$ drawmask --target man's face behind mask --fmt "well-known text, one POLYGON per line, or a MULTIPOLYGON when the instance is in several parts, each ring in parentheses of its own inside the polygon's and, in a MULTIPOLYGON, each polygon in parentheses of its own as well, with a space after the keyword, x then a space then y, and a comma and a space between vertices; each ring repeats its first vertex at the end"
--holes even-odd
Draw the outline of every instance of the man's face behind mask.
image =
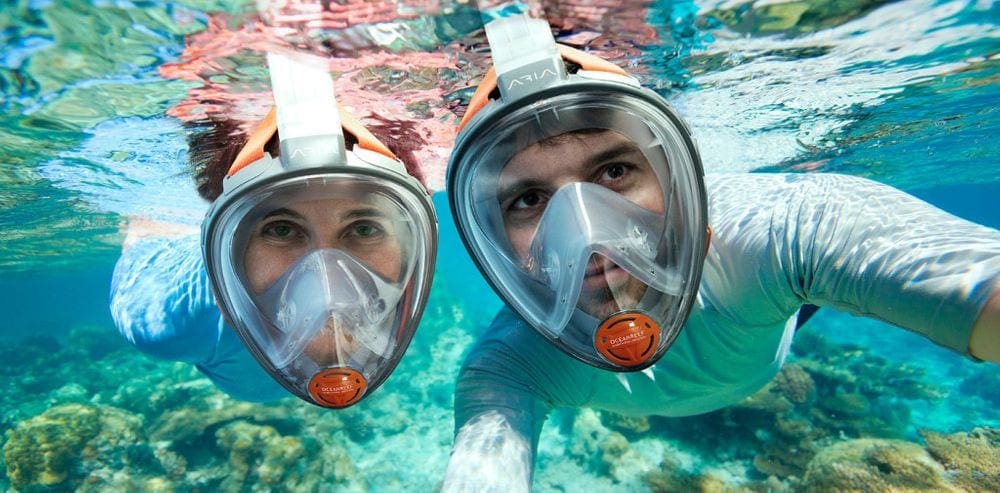
MULTIPOLYGON (((541 220, 553 196, 567 185, 575 183, 592 183, 618 194, 624 199, 653 214, 662 215, 664 211, 662 192, 650 164, 635 142, 619 132, 602 129, 589 129, 557 135, 531 145, 516 153, 500 171, 497 195, 507 237, 514 252, 526 264, 532 262, 531 250, 541 220)), ((622 310, 635 309, 646 290, 646 284, 600 253, 594 253, 588 259, 576 307, 599 319, 622 310)))

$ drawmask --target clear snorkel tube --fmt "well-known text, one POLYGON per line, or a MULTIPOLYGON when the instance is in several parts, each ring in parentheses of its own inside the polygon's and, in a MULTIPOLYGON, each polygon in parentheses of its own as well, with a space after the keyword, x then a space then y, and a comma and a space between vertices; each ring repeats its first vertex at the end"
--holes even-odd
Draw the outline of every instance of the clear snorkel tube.
POLYGON ((272 87, 277 113, 277 128, 280 139, 280 158, 287 169, 333 163, 343 163, 347 161, 345 141, 342 131, 331 133, 332 129, 340 130, 342 126, 334 93, 333 80, 326 68, 295 62, 286 56, 269 52, 267 56, 271 77, 272 87))
POLYGON ((562 58, 545 21, 519 16, 504 19, 488 23, 485 28, 490 44, 492 57, 497 78, 497 85, 504 100, 513 100, 533 93, 566 80, 568 75, 562 58))

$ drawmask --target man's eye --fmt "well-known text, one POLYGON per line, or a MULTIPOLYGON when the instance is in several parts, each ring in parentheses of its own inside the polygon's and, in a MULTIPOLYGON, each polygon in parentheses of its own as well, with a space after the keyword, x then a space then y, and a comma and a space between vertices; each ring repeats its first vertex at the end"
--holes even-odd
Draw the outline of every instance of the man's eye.
POLYGON ((613 164, 606 166, 602 169, 598 179, 599 182, 612 181, 616 181, 621 179, 629 172, 628 166, 623 164, 613 164))
POLYGON ((544 203, 545 198, 542 194, 536 191, 529 191, 519 196, 511 205, 510 208, 516 211, 534 208, 544 203))

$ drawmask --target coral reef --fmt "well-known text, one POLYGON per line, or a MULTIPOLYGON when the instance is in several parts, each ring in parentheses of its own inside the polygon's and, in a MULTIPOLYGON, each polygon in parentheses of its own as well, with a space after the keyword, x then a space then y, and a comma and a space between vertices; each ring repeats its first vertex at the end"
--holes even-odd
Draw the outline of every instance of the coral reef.
POLYGON ((81 404, 67 404, 52 408, 40 415, 24 421, 8 432, 4 451, 7 473, 13 487, 27 490, 57 486, 62 490, 65 483, 75 484, 84 489, 136 489, 138 484, 153 479, 164 470, 142 431, 142 418, 122 410, 110 407, 81 404))
MULTIPOLYGON (((154 361, 121 344, 113 330, 72 329, 64 345, 52 338, 38 337, 0 349, 1 424, 7 429, 0 473, 0 489, 19 491, 212 491, 313 490, 362 491, 432 490, 442 475, 451 437, 450 424, 453 380, 477 323, 458 310, 442 313, 440 306, 428 326, 437 337, 417 338, 398 369, 410 378, 392 378, 363 405, 332 413, 290 398, 266 405, 235 401, 225 396, 188 364, 154 361), (398 458, 417 456, 423 467, 413 467, 398 458)), ((564 439, 556 447, 550 442, 539 465, 541 490, 564 488, 569 480, 551 475, 575 475, 576 486, 599 480, 605 490, 766 492, 829 490, 866 481, 877 488, 1000 491, 998 431, 988 427, 950 435, 923 430, 927 453, 916 444, 898 441, 909 422, 907 411, 914 400, 935 401, 940 392, 913 368, 882 362, 855 347, 834 345, 814 337, 763 389, 736 405, 712 413, 685 418, 635 417, 586 409, 556 411, 546 426, 564 439)), ((987 385, 994 376, 988 371, 969 371, 963 387, 987 385)), ((990 397, 983 394, 968 404, 983 407, 990 397)), ((441 306, 452 306, 455 301, 438 297, 441 306)))
POLYGON ((816 380, 817 390, 855 392, 869 397, 892 396, 900 396, 908 399, 934 401, 943 397, 947 394, 939 387, 926 380, 924 370, 908 364, 888 361, 881 357, 872 354, 862 347, 851 345, 835 345, 828 342, 819 334, 808 331, 802 331, 796 335, 795 349, 795 361, 816 380))
MULTIPOLYGON (((920 400, 933 402, 944 395, 944 391, 926 382, 922 370, 910 366, 890 363, 855 346, 831 344, 819 334, 803 331, 797 334, 796 353, 767 386, 738 404, 707 414, 681 418, 650 417, 651 432, 676 440, 720 461, 743 460, 750 462, 761 479, 773 476, 773 481, 793 487, 801 481, 813 457, 824 447, 851 438, 874 438, 903 439, 910 422, 908 402, 920 400), (705 430, 695 434, 689 433, 691 429, 705 430)), ((694 480, 668 467, 655 475, 655 480, 687 484, 694 480)), ((604 423, 621 429, 619 417, 604 413, 604 423)), ((638 436, 626 429, 621 431, 627 436, 638 436)))
POLYGON ((214 430, 232 421, 241 420, 256 423, 267 423, 279 428, 295 432, 299 430, 300 424, 279 407, 257 405, 252 403, 231 401, 218 394, 210 394, 210 399, 200 400, 192 400, 187 406, 172 409, 159 416, 151 425, 150 437, 155 441, 169 441, 182 444, 201 441, 214 430), (220 402, 215 406, 209 404, 212 399, 220 402))
POLYGON ((642 476, 644 485, 653 493, 693 492, 708 493, 743 493, 758 492, 779 493, 788 491, 788 486, 773 477, 762 481, 746 481, 739 484, 734 484, 712 472, 694 472, 682 466, 668 453, 664 457, 657 470, 648 472, 642 476))
POLYGON ((927 430, 921 430, 921 434, 925 440, 927 449, 932 456, 945 467, 956 486, 966 491, 1000 491, 1000 430, 989 428, 974 428, 971 432, 946 435, 927 430))
POLYGON ((52 409, 41 415, 18 424, 15 429, 7 431, 7 440, 4 446, 4 454, 8 475, 14 487, 20 488, 30 485, 52 486, 64 482, 80 461, 82 447, 100 432, 100 419, 98 410, 87 406, 77 405, 67 405, 52 409))
POLYGON ((782 478, 796 478, 801 477, 803 471, 817 448, 817 441, 822 438, 822 433, 806 420, 792 419, 778 417, 769 433, 758 433, 756 437, 760 438, 759 451, 753 458, 753 464, 757 471, 766 475, 771 475, 782 478))
MULTIPOLYGON (((754 434, 762 451, 753 459, 758 472, 784 478, 802 478, 806 466, 823 444, 849 437, 903 438, 909 422, 909 400, 935 401, 944 395, 943 391, 925 382, 921 370, 905 365, 892 364, 855 346, 834 346, 818 335, 805 330, 798 335, 797 347, 801 347, 793 363, 787 364, 769 385, 740 405, 760 409, 759 400, 775 400, 774 393, 790 406, 773 405, 770 410, 771 418, 767 424, 757 424, 758 429, 767 431, 754 434)), ((732 418, 746 423, 744 416, 732 418)))
POLYGON ((815 383, 811 376, 801 366, 794 364, 787 364, 772 381, 776 390, 794 404, 801 404, 805 403, 813 397, 815 393, 815 383))
POLYGON ((978 369, 974 374, 964 379, 959 386, 959 390, 968 394, 978 396, 990 404, 995 409, 1000 408, 1000 392, 981 392, 982 389, 1000 389, 1000 373, 993 365, 983 365, 983 367, 978 369))
POLYGON ((654 468, 655 464, 639 454, 631 447, 629 439, 622 434, 608 428, 601 420, 601 414, 591 409, 584 409, 572 414, 571 436, 566 455, 585 465, 589 469, 603 472, 617 482, 627 478, 640 475, 654 468))
POLYGON ((229 463, 232 471, 220 486, 225 491, 240 491, 252 484, 258 484, 265 489, 284 487, 291 490, 300 489, 301 474, 292 467, 306 453, 301 440, 295 437, 282 436, 273 427, 256 425, 241 421, 236 421, 217 430, 215 434, 219 447, 229 452, 229 463))
POLYGON ((649 488, 652 493, 663 493, 683 491, 702 491, 701 484, 701 476, 682 469, 671 457, 665 456, 663 462, 661 462, 659 469, 648 473, 643 478, 644 482, 649 488))
POLYGON ((830 492, 853 491, 958 491, 945 481, 943 468, 931 458, 925 450, 917 444, 896 440, 874 439, 855 439, 836 443, 819 450, 807 466, 801 487, 807 491, 830 492))
POLYGON ((0 489, 12 488, 17 491, 201 491, 309 490, 368 491, 368 486, 345 448, 335 441, 347 439, 338 435, 329 443, 320 443, 304 430, 307 423, 324 423, 327 429, 344 429, 344 421, 327 418, 332 415, 290 399, 268 405, 230 400, 187 364, 152 361, 122 343, 112 329, 99 332, 86 328, 72 331, 65 346, 46 338, 31 339, 3 350, 5 358, 0 358, 0 372, 19 378, 4 378, 0 398, 4 404, 3 422, 11 423, 5 437, 0 489))
POLYGON ((572 424, 573 436, 568 452, 570 456, 586 462, 595 459, 603 450, 602 444, 612 432, 601 422, 600 416, 596 411, 589 409, 583 409, 574 414, 572 424))
POLYGON ((635 436, 649 431, 651 427, 650 421, 648 416, 628 416, 608 411, 601 412, 602 421, 609 427, 630 436, 635 436))

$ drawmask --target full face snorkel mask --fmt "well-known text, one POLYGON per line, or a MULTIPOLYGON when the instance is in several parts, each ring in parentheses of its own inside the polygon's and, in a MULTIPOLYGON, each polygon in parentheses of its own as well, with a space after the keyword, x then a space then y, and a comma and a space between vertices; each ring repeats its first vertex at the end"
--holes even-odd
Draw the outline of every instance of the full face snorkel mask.
POLYGON ((541 334, 569 354, 593 366, 614 371, 634 371, 650 367, 667 351, 684 325, 698 291, 708 237, 706 202, 700 158, 687 126, 661 96, 641 86, 616 65, 555 42, 546 22, 519 16, 495 20, 485 27, 495 62, 468 105, 447 170, 447 190, 460 236, 483 274, 508 305, 541 334))
POLYGON ((308 402, 327 408, 343 408, 357 403, 384 382, 400 360, 412 338, 428 297, 435 260, 438 227, 432 204, 424 187, 407 173, 404 164, 357 121, 335 103, 332 79, 327 71, 284 56, 270 54, 268 58, 276 106, 261 123, 237 157, 223 183, 223 192, 209 210, 202 227, 203 253, 217 303, 227 321, 263 368, 288 391, 308 402), (344 142, 354 141, 349 150, 344 142))

